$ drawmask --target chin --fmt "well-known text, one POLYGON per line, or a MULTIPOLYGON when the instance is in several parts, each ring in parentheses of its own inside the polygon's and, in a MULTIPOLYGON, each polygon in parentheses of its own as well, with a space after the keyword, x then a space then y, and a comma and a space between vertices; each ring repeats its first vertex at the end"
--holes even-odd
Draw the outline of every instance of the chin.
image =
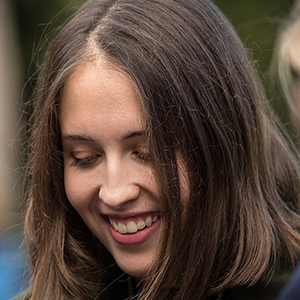
POLYGON ((120 268, 121 269, 126 273, 129 275, 133 276, 136 280, 140 280, 141 279, 145 276, 150 269, 152 265, 153 264, 148 262, 137 260, 133 262, 129 262, 127 263, 123 261, 117 261, 116 259, 116 262, 120 268))

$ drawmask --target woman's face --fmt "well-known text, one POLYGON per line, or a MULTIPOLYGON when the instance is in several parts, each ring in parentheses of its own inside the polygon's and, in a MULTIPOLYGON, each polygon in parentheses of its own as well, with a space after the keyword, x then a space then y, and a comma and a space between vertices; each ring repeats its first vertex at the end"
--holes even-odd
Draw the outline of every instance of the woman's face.
POLYGON ((101 60, 80 65, 73 73, 66 85, 61 99, 60 110, 60 120, 64 158, 64 168, 65 188, 68 199, 92 232, 111 253, 122 270, 138 278, 144 275, 153 263, 157 252, 159 229, 161 225, 159 202, 159 192, 153 172, 145 132, 145 126, 139 100, 133 85, 128 77, 101 60))

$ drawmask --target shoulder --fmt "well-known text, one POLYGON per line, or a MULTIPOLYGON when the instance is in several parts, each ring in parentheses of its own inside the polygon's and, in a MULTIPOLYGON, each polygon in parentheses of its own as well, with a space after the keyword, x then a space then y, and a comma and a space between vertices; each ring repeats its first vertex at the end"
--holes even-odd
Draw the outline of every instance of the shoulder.
POLYGON ((297 268, 293 274, 293 276, 291 279, 284 288, 280 294, 280 298, 279 296, 278 300, 293 300, 300 299, 300 262, 297 268))
POLYGON ((26 291, 20 294, 11 300, 30 300, 30 294, 31 294, 29 290, 26 291))
POLYGON ((239 299, 248 300, 276 300, 280 292, 285 285, 289 280, 293 271, 288 269, 289 270, 282 270, 275 275, 272 279, 269 284, 258 283, 251 287, 247 287, 241 286, 230 289, 225 292, 223 300, 241 300, 239 299))

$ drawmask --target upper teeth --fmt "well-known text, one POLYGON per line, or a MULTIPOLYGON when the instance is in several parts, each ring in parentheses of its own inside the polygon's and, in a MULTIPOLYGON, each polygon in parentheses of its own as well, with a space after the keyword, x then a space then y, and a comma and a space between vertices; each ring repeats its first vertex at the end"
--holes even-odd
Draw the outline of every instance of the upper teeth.
POLYGON ((149 216, 144 220, 139 220, 137 223, 133 221, 130 221, 126 224, 125 224, 120 221, 117 222, 110 219, 110 223, 115 230, 122 234, 130 233, 134 233, 145 228, 146 226, 149 227, 155 222, 158 220, 158 216, 153 216, 155 217, 149 216))

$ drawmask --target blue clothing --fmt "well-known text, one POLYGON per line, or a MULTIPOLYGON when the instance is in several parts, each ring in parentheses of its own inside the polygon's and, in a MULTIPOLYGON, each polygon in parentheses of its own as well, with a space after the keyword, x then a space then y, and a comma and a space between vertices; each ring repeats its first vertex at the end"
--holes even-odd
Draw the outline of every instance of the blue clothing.
POLYGON ((22 253, 19 249, 19 243, 11 239, 6 240, 2 238, 0 241, 0 300, 7 300, 11 299, 17 295, 21 291, 28 287, 28 279, 25 275, 26 263, 26 255, 22 253))
POLYGON ((299 300, 300 298, 300 262, 299 264, 292 276, 291 280, 287 283, 281 292, 277 300, 299 300))

